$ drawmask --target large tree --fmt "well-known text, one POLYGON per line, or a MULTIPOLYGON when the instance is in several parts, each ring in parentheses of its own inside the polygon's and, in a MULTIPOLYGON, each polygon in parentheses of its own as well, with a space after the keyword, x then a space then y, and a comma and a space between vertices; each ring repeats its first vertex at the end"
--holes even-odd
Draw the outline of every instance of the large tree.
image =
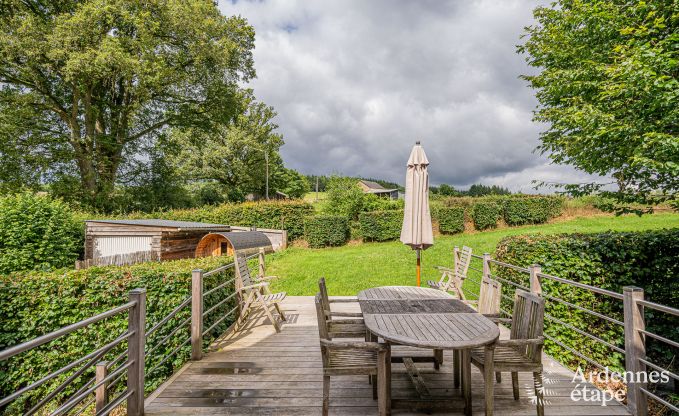
POLYGON ((139 157, 138 150, 167 127, 191 128, 204 132, 228 123, 243 111, 243 91, 239 85, 255 76, 253 65, 254 29, 241 17, 224 17, 212 0, 5 0, 0 3, 0 114, 0 155, 3 159, 0 181, 21 181, 15 170, 5 171, 5 159, 18 166, 31 166, 30 182, 53 180, 54 176, 71 173, 79 179, 83 197, 93 203, 104 204, 113 189, 121 169, 130 158, 139 157))
POLYGON ((534 13, 537 24, 526 28, 526 39, 519 51, 526 54, 528 63, 537 69, 537 74, 524 76, 537 91, 539 105, 534 118, 547 126, 541 137, 541 149, 556 163, 570 164, 586 172, 614 178, 613 184, 597 183, 571 184, 566 188, 574 193, 601 192, 616 199, 617 207, 623 210, 632 202, 653 203, 668 201, 676 203, 679 189, 679 46, 679 3, 675 1, 653 0, 634 2, 619 0, 560 0, 549 6, 538 7, 534 13))

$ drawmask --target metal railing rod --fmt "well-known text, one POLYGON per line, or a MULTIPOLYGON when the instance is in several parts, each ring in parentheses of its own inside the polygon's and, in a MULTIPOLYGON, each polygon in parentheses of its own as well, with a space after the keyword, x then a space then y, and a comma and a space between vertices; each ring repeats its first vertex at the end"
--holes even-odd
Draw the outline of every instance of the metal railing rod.
POLYGON ((171 357, 175 354, 183 347, 190 343, 191 339, 190 337, 164 357, 161 361, 149 370, 146 374, 149 375, 152 373, 164 363, 171 357))
POLYGON ((654 399, 674 412, 679 413, 679 407, 675 406, 658 396, 642 387, 639 387, 639 391, 640 390, 650 398, 654 399))
POLYGON ((157 330, 163 325, 171 319, 182 309, 191 303, 191 298, 190 296, 183 301, 172 311, 157 323, 150 328, 146 333, 146 338, 148 339, 150 335, 154 333, 157 330))
POLYGON ((489 276, 501 282, 505 283, 523 290, 530 291, 530 289, 517 283, 508 280, 492 274, 489 276))
POLYGON ((110 413, 114 409, 119 406, 128 398, 136 392, 130 391, 121 394, 119 397, 112 401, 106 406, 98 412, 97 411, 96 416, 104 415, 110 413))
POLYGON ((647 300, 643 300, 639 299, 636 303, 645 307, 677 316, 679 316, 679 309, 674 308, 664 305, 652 302, 647 300))
POLYGON ((220 323, 223 321, 230 315, 238 309, 239 305, 236 305, 235 307, 228 312, 222 317, 210 326, 207 330, 203 331, 202 335, 204 336, 210 332, 213 329, 220 323))
POLYGON ((483 257, 475 254, 471 254, 471 257, 474 258, 480 259, 483 260, 483 257))
POLYGON ((480 269, 479 269, 469 266, 468 269, 474 271, 479 272, 477 273, 482 273, 484 272, 480 269))
POLYGON ((95 392, 96 389, 113 378, 119 375, 133 364, 134 360, 132 360, 121 366, 91 387, 80 394, 73 397, 63 404, 52 413, 51 416, 58 416, 65 413, 69 411, 89 395, 95 392))
POLYGON ((223 288, 227 285, 232 283, 235 282, 235 279, 229 279, 223 283, 203 293, 203 297, 204 297, 219 290, 223 288))
POLYGON ((77 412, 73 413, 73 416, 77 416, 81 414, 89 408, 95 402, 95 398, 92 398, 81 407, 77 412))
POLYGON ((675 347, 675 348, 679 348, 679 343, 651 332, 645 330, 639 329, 639 333, 640 332, 650 337, 668 344, 675 347))
POLYGON ((476 299, 479 299, 479 295, 475 294, 475 293, 468 290, 463 287, 462 290, 476 299))
POLYGON ((215 310, 220 306, 221 306, 226 302, 234 298, 238 293, 234 292, 216 304, 205 311, 202 316, 204 317, 215 310))
POLYGON ((674 379, 679 381, 679 375, 676 374, 664 368, 650 362, 642 358, 639 358, 639 362, 640 361, 650 367, 661 372, 664 372, 674 379))
MULTIPOLYGON (((38 387, 48 381, 70 370, 88 360, 96 361, 111 349, 130 336, 127 332, 100 348, 74 361, 37 381, 27 386, 0 400, 0 408, 23 394, 38 387)), ((92 363, 84 368, 84 369, 91 367, 92 363)))
POLYGON ((559 324, 577 332, 578 333, 600 343, 618 352, 625 354, 625 350, 619 347, 600 338, 588 333, 561 320, 545 312, 545 317, 559 324))
POLYGON ((187 325, 191 323, 191 319, 190 315, 187 319, 176 327, 168 334, 159 341, 158 340, 157 344, 145 352, 145 356, 148 356, 154 351, 161 346, 164 345, 167 340, 178 331, 187 325))
MULTIPOLYGON (((611 371, 608 369, 604 366, 591 358, 586 356, 573 348, 566 345, 545 333, 544 337, 548 339, 579 357, 605 371, 611 371)), ((621 377, 623 376, 616 372, 611 372, 621 377)))
POLYGON ((619 300, 623 300, 623 294, 605 289, 600 288, 588 285, 571 280, 558 277, 542 273, 537 273, 538 277, 544 278, 552 280, 569 285, 574 286, 600 294, 612 297, 619 300))
POLYGON ((507 263, 492 259, 490 259, 489 262, 498 265, 516 270, 521 272, 528 273, 531 271, 527 268, 525 268, 507 263))
MULTIPOLYGON (((35 413, 47 403, 54 399, 54 397, 62 391, 76 379, 80 377, 86 371, 98 362, 105 352, 103 352, 92 358, 87 364, 76 371, 29 410, 25 415, 29 416, 35 413)), ((135 331, 128 331, 119 337, 129 338, 135 334, 135 331)))
POLYGON ((117 314, 126 311, 135 306, 136 302, 128 302, 128 303, 70 325, 67 326, 55 331, 14 346, 0 352, 0 362, 23 352, 40 346, 55 339, 68 334, 82 328, 90 325, 117 314))
POLYGON ((571 307, 582 311, 621 326, 624 326, 624 322, 618 320, 607 316, 597 312, 587 309, 564 300, 560 298, 549 295, 543 293, 543 297, 558 302, 560 302, 571 307))
POLYGON ((221 272, 226 270, 229 268, 234 266, 236 264, 233 262, 228 264, 209 271, 203 273, 203 277, 207 277, 221 272))
POLYGON ((480 285, 481 281, 480 280, 475 278, 468 275, 465 279, 465 280, 469 280, 480 285))

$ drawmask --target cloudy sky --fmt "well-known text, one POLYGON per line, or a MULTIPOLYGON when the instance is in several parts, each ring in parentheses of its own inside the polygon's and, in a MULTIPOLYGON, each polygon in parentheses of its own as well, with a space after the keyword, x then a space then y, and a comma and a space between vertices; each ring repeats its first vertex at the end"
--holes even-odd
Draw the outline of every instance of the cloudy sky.
POLYGON ((489 0, 288 0, 230 1, 220 0, 220 8, 225 15, 238 14, 247 18, 256 30, 255 62, 258 78, 251 83, 257 97, 278 111, 277 121, 286 143, 281 150, 286 165, 307 174, 341 174, 389 179, 402 184, 409 150, 416 140, 422 141, 430 161, 430 179, 433 184, 447 183, 463 188, 473 183, 495 184, 531 193, 531 181, 580 181, 588 177, 567 167, 550 165, 545 157, 534 152, 541 126, 530 121, 536 102, 533 91, 518 77, 531 71, 516 50, 523 27, 531 24, 535 0, 489 0))

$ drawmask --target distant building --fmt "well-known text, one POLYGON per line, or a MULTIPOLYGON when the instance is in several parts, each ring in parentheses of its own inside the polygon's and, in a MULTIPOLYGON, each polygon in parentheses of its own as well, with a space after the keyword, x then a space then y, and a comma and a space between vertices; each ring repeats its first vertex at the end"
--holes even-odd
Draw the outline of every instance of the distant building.
POLYGON ((394 200, 398 199, 399 194, 398 189, 388 189, 384 187, 378 183, 372 181, 364 180, 359 180, 358 185, 360 186, 364 193, 374 194, 381 197, 388 198, 394 200))

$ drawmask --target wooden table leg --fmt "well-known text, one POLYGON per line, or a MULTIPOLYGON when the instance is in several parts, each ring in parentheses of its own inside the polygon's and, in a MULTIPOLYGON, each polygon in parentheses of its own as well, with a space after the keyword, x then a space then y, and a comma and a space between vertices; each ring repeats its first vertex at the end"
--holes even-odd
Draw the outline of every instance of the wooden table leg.
POLYGON ((462 388, 465 405, 465 416, 472 416, 471 380, 471 367, 470 350, 465 349, 460 351, 461 357, 460 363, 461 369, 462 388))
POLYGON ((453 350, 453 367, 454 383, 454 387, 459 389, 460 385, 460 376, 461 372, 460 355, 461 354, 460 350, 453 350))

